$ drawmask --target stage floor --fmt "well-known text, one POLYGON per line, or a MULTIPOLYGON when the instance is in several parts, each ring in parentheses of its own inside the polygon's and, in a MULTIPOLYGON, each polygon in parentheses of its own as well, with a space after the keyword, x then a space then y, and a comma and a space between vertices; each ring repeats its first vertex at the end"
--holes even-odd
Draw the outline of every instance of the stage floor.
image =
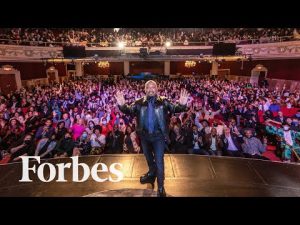
MULTIPOLYGON (((300 196, 300 165, 273 162, 240 158, 220 157, 215 157, 192 155, 165 155, 165 186, 168 196, 189 197, 233 197, 276 196, 300 196)), ((69 181, 64 183, 53 182, 45 183, 40 181, 34 176, 29 176, 34 181, 30 183, 20 183, 22 166, 21 162, 5 165, 0 165, 0 196, 28 196, 32 197, 49 196, 65 197, 80 196, 90 196, 94 197, 113 196, 156 196, 156 186, 153 191, 150 186, 140 184, 139 177, 147 171, 147 165, 143 155, 137 155, 123 154, 119 155, 87 156, 79 157, 79 162, 83 162, 90 166, 98 162, 104 163, 108 166, 116 162, 123 164, 124 179, 118 183, 106 182, 101 183, 94 181, 91 176, 87 181, 81 183, 77 183, 69 181)), ((47 160, 53 164, 72 161, 68 158, 47 160)), ((71 180, 72 173, 72 169, 66 169, 65 175, 65 179, 71 180)), ((79 169, 79 178, 83 173, 79 169)))

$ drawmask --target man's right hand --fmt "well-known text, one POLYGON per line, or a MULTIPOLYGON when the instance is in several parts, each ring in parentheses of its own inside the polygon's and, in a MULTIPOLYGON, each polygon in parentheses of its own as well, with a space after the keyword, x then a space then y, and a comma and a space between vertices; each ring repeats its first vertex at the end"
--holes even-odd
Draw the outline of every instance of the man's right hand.
POLYGON ((121 91, 117 91, 115 95, 116 101, 117 99, 117 104, 121 106, 125 104, 125 99, 123 93, 121 91))
POLYGON ((171 142, 171 141, 168 135, 166 135, 165 138, 165 142, 168 146, 171 142))

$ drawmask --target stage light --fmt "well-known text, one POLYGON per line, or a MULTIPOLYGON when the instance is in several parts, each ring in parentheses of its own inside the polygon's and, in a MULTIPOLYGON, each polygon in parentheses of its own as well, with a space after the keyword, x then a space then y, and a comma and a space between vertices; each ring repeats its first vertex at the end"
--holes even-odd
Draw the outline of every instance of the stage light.
POLYGON ((120 42, 116 45, 121 49, 123 49, 125 47, 125 43, 124 42, 120 42))
POLYGON ((166 47, 170 47, 171 46, 171 42, 169 41, 168 40, 165 44, 166 47))

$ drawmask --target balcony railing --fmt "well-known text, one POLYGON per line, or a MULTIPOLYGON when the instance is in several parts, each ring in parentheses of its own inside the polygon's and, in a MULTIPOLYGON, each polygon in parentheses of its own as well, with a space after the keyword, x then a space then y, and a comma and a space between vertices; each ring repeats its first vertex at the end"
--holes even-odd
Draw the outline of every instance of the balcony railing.
MULTIPOLYGON (((96 43, 92 42, 53 42, 31 41, 27 41, 7 39, 0 39, 0 44, 11 45, 37 46, 57 47, 69 45, 81 45, 89 47, 117 47, 119 43, 115 42, 100 42, 96 43)), ((292 36, 279 36, 281 37, 269 38, 252 39, 234 40, 215 41, 195 42, 189 42, 186 44, 183 42, 171 42, 173 46, 211 46, 215 43, 224 42, 230 42, 235 43, 240 45, 245 44, 272 43, 297 40, 292 36)), ((138 43, 132 42, 134 43, 130 43, 126 42, 126 47, 139 47, 164 46, 165 43, 159 42, 154 42, 150 44, 148 43, 141 43, 143 42, 138 43)))

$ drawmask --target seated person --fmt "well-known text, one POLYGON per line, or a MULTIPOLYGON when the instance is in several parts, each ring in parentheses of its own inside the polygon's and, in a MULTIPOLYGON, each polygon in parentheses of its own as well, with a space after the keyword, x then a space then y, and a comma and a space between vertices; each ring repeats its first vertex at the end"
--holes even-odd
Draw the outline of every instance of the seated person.
POLYGON ((280 137, 280 143, 282 150, 283 148, 282 157, 283 161, 287 162, 291 162, 292 154, 295 150, 296 154, 300 154, 300 147, 297 141, 295 140, 300 138, 300 132, 298 132, 291 130, 289 125, 285 123, 283 124, 281 128, 278 128, 274 126, 269 122, 271 121, 266 121, 266 130, 268 134, 276 135, 280 137))
POLYGON ((116 123, 113 127, 113 130, 108 134, 107 139, 107 149, 106 153, 121 153, 123 150, 124 137, 124 133, 120 131, 117 124, 116 123))
POLYGON ((211 155, 216 155, 221 156, 222 154, 222 147, 223 147, 221 138, 220 137, 217 133, 217 129, 216 128, 212 128, 210 134, 206 134, 204 137, 204 149, 211 155))
POLYGON ((231 132, 230 130, 231 129, 227 127, 224 129, 224 133, 221 137, 223 149, 224 154, 228 156, 235 157, 243 157, 242 149, 241 145, 243 141, 242 136, 238 131, 236 128, 235 131, 231 132))
POLYGON ((73 154, 73 150, 75 146, 75 143, 73 139, 72 138, 72 134, 69 132, 67 132, 62 140, 57 144, 55 149, 54 152, 54 157, 71 157, 73 154))
POLYGON ((102 129, 102 127, 98 125, 94 127, 94 129, 93 133, 92 133, 90 138, 91 144, 92 149, 90 154, 93 155, 97 155, 103 153, 106 142, 106 138, 104 134, 101 133, 102 129))
POLYGON ((89 155, 92 148, 90 140, 90 136, 88 135, 88 131, 84 131, 81 136, 77 139, 75 143, 76 148, 77 149, 75 150, 80 152, 80 155, 89 155))
POLYGON ((127 126, 124 138, 123 151, 127 153, 139 153, 141 148, 140 148, 137 137, 136 132, 130 127, 132 126, 127 126))
POLYGON ((54 128, 52 126, 52 120, 48 119, 47 119, 44 126, 39 127, 36 133, 35 138, 37 140, 39 140, 43 138, 51 138, 51 136, 54 132, 54 128))
POLYGON ((52 152, 55 148, 57 144, 56 135, 54 134, 52 134, 51 138, 42 138, 38 143, 35 152, 35 156, 40 156, 42 158, 52 158, 53 156, 52 152))
POLYGON ((175 125, 171 131, 170 132, 170 151, 173 153, 180 153, 184 154, 187 153, 187 147, 185 144, 185 138, 182 132, 182 129, 180 125, 175 125))
POLYGON ((286 117, 284 116, 283 115, 282 111, 279 111, 277 116, 275 117, 274 118, 275 121, 282 123, 286 122, 286 117))
POLYGON ((260 159, 269 160, 269 159, 263 156, 262 157, 262 153, 266 151, 267 144, 266 140, 264 140, 264 144, 257 138, 253 136, 253 132, 252 129, 246 129, 245 132, 245 136, 243 137, 244 143, 242 143, 242 147, 243 153, 245 157, 250 158, 260 159))
POLYGON ((24 136, 24 138, 22 143, 19 145, 8 150, 10 151, 8 151, 10 154, 10 158, 9 162, 14 162, 19 161, 21 160, 20 156, 28 156, 33 154, 34 148, 33 138, 32 135, 28 134, 24 136))

